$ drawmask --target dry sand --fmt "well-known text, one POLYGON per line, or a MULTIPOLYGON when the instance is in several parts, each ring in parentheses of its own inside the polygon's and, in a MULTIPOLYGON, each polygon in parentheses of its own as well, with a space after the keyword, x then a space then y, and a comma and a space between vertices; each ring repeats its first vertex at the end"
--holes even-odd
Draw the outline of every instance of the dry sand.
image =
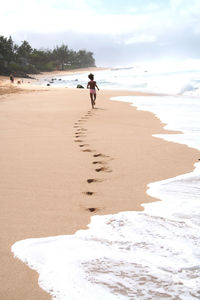
POLYGON ((158 119, 151 113, 138 111, 127 103, 108 101, 111 96, 133 95, 138 93, 119 91, 107 91, 99 90, 97 98, 97 109, 91 110, 88 91, 77 89, 56 89, 46 88, 45 90, 33 92, 27 91, 20 93, 0 96, 0 168, 1 172, 0 189, 0 201, 1 205, 0 222, 0 255, 1 259, 0 282, 0 300, 28 300, 51 299, 51 297, 40 289, 37 282, 38 278, 37 273, 31 270, 25 265, 13 257, 10 248, 16 241, 28 238, 70 234, 82 228, 86 228, 91 216, 97 214, 107 214, 130 210, 142 210, 141 203, 154 201, 146 193, 147 184, 191 171, 194 163, 199 159, 199 152, 185 146, 152 137, 152 134, 166 132, 158 119), (95 180, 88 184, 88 179, 95 180))

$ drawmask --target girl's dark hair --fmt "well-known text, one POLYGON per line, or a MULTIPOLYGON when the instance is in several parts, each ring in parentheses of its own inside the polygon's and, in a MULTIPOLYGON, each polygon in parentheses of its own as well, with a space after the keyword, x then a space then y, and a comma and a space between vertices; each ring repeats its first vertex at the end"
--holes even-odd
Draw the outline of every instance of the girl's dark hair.
POLYGON ((94 76, 91 72, 88 76, 89 79, 92 80, 94 79, 94 76))

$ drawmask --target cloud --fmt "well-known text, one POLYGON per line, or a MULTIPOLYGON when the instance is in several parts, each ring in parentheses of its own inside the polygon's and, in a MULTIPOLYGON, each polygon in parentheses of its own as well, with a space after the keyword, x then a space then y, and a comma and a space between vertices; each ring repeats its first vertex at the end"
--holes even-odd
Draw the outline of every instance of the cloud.
POLYGON ((200 51, 200 46, 198 41, 200 40, 200 0, 169 0, 169 2, 158 0, 142 0, 134 2, 127 0, 127 6, 124 8, 124 1, 114 1, 95 0, 91 1, 87 0, 20 0, 16 1, 12 0, 9 2, 4 2, 1 8, 0 15, 0 34, 12 35, 19 44, 24 39, 28 40, 33 47, 40 48, 50 48, 63 43, 76 50, 85 48, 84 49, 93 51, 98 64, 100 65, 110 63, 114 64, 117 60, 123 62, 129 60, 171 56, 197 56, 200 51), (120 12, 119 2, 123 5, 120 12), (115 3, 113 9, 111 3, 115 3))
POLYGON ((155 42, 157 39, 155 35, 148 35, 144 33, 142 34, 138 34, 134 36, 127 39, 126 38, 124 43, 127 45, 133 44, 150 43, 155 42))
POLYGON ((200 16, 200 1, 198 0, 170 0, 170 7, 172 11, 178 14, 178 16, 186 16, 192 19, 195 16, 200 16))
POLYGON ((0 34, 14 34, 12 33, 26 29, 27 31, 44 32, 59 32, 71 30, 77 32, 94 33, 98 34, 105 33, 109 34, 124 33, 130 31, 136 31, 145 28, 148 23, 149 16, 144 14, 134 15, 132 13, 124 14, 109 13, 101 14, 96 10, 85 0, 78 0, 68 1, 58 0, 56 1, 52 0, 48 1, 44 0, 22 0, 16 1, 10 0, 12 1, 4 4, 0 12, 0 34))
POLYGON ((151 2, 151 4, 150 2, 147 6, 147 10, 149 11, 153 11, 158 10, 160 9, 160 5, 159 5, 156 3, 151 2))
POLYGON ((60 0, 57 1, 53 0, 46 1, 48 0, 21 0, 15 1, 11 0, 3 3, 1 7, 0 16, 0 27, 2 31, 12 34, 14 32, 26 29, 27 30, 31 30, 39 32, 51 32, 60 31, 68 29, 79 29, 83 26, 84 28, 84 20, 88 20, 92 14, 92 10, 85 0, 75 0, 71 1, 67 0, 66 1, 60 0))
POLYGON ((32 0, 17 0, 19 1, 10 0, 9 2, 4 1, 0 13, 0 34, 12 35, 15 32, 25 30, 34 32, 55 32, 72 31, 84 33, 109 34, 136 33, 142 31, 152 31, 150 35, 156 35, 159 30, 165 32, 166 28, 174 27, 175 31, 180 25, 186 27, 191 21, 193 25, 200 22, 193 18, 195 13, 197 17, 200 13, 200 0, 170 0, 170 6, 163 8, 159 1, 151 1, 148 5, 130 6, 127 13, 101 13, 101 4, 105 1, 93 0, 92 3, 88 0, 32 0))

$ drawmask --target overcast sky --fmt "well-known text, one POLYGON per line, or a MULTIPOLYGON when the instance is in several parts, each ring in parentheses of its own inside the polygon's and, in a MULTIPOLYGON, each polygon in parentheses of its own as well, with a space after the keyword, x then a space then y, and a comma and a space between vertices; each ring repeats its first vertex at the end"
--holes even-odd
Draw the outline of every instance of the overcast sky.
POLYGON ((141 61, 160 59, 171 59, 200 58, 200 0, 14 0, 7 1, 3 0, 1 4, 0 15, 0 35, 9 36, 10 34, 19 45, 24 39, 28 41, 32 47, 39 48, 52 48, 63 43, 68 45, 70 49, 78 50, 85 49, 94 53, 94 57, 98 66, 109 66, 132 65, 136 62, 141 61))

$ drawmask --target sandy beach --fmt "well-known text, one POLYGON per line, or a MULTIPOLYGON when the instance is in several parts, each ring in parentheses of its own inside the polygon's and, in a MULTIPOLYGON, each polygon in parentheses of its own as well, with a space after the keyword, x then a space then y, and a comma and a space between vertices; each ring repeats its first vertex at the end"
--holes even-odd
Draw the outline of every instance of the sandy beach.
POLYGON ((113 96, 145 95, 137 92, 100 90, 98 93, 96 109, 91 109, 88 89, 43 88, 24 85, 16 86, 11 86, 7 78, 1 78, 0 111, 0 138, 1 142, 0 153, 0 165, 1 173, 0 190, 1 212, 0 223, 1 233, 0 250, 1 264, 0 279, 1 283, 0 292, 0 299, 7 300, 27 300, 52 299, 38 285, 38 274, 13 257, 11 246, 17 241, 29 238, 42 237, 67 234, 72 234, 78 230, 86 228, 92 215, 99 214, 103 215, 132 210, 142 210, 141 204, 155 200, 146 194, 147 184, 179 175, 193 170, 194 163, 198 161, 199 152, 186 146, 154 138, 152 134, 164 133, 163 125, 152 113, 139 111, 127 103, 108 100, 113 96))

